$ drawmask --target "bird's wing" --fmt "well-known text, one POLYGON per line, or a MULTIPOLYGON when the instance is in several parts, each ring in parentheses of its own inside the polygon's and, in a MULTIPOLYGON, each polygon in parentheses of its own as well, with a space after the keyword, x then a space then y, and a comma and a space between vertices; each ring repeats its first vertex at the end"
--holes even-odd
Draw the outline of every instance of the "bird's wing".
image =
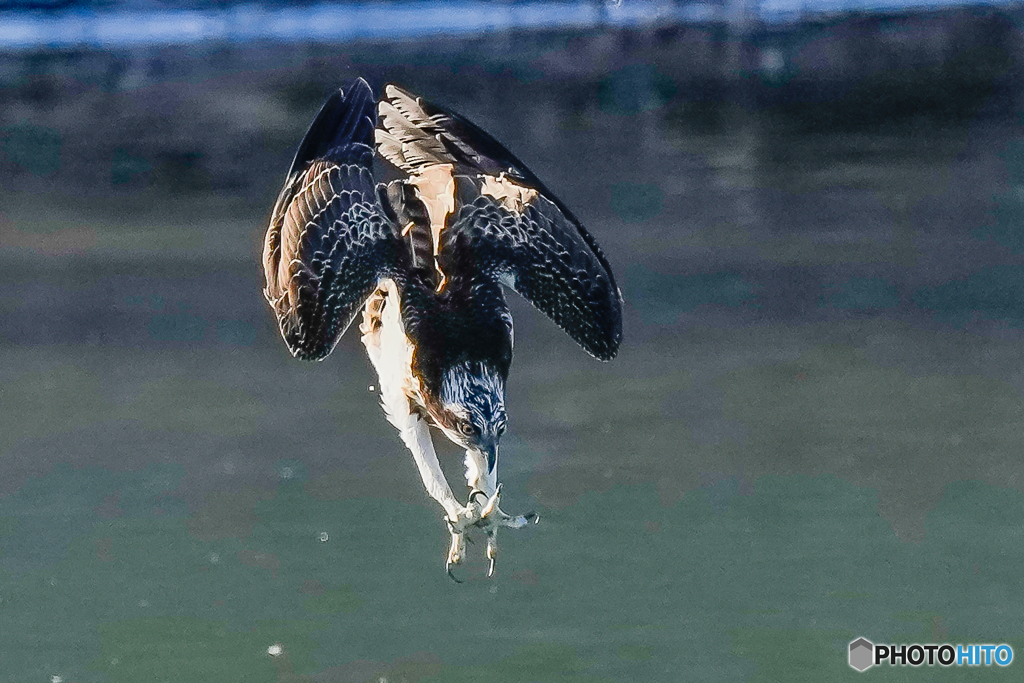
MULTIPOLYGON (((603 361, 615 356, 622 336, 621 297, 608 263, 593 237, 561 201, 518 159, 491 136, 464 117, 422 100, 395 86, 388 85, 379 106, 379 127, 376 134, 377 152, 416 181, 454 175, 452 213, 438 239, 437 260, 442 273, 458 273, 461 266, 479 269, 508 285, 552 319, 589 353, 603 361)), ((442 185, 433 180, 431 192, 442 185)))
POLYGON ((360 78, 347 89, 336 92, 324 105, 301 142, 283 188, 275 205, 264 245, 265 296, 277 315, 280 330, 292 354, 301 359, 318 360, 328 356, 382 276, 391 272, 396 264, 396 240, 379 200, 372 175, 373 141, 377 105, 369 85, 360 78))
POLYGON ((444 231, 438 260, 442 272, 458 272, 460 268, 476 268, 510 287, 547 315, 588 352, 601 360, 608 360, 616 355, 622 336, 621 298, 603 259, 566 218, 557 205, 539 193, 519 207, 512 207, 486 193, 486 180, 458 177, 460 202, 449 227, 444 231))

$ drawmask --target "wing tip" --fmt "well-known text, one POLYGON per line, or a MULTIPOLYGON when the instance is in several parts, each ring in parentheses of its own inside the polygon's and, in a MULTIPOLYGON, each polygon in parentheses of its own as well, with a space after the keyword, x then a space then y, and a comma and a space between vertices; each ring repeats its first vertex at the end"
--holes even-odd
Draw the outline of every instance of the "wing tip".
POLYGON ((332 148, 352 143, 360 143, 372 148, 376 123, 376 99, 372 88, 364 78, 359 77, 333 92, 326 100, 310 124, 299 145, 289 171, 289 178, 312 160, 325 154, 332 148))
POLYGON ((614 359, 618 354, 621 344, 622 338, 621 329, 612 338, 608 340, 598 348, 590 349, 586 349, 598 360, 604 362, 608 362, 614 359))
POLYGON ((372 97, 373 95, 373 90, 368 81, 364 77, 360 76, 351 81, 349 87, 351 89, 362 89, 372 97))
POLYGON ((279 321, 280 331, 285 344, 293 358, 303 361, 312 362, 321 362, 330 355, 337 343, 337 338, 334 344, 328 344, 318 343, 316 335, 305 335, 300 326, 291 326, 286 330, 287 321, 283 317, 279 321))

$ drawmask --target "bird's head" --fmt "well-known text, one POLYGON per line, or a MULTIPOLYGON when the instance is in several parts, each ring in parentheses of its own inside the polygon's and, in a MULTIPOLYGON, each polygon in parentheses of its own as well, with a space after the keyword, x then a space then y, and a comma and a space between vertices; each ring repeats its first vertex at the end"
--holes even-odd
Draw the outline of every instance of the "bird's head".
POLYGON ((501 373, 486 363, 478 362, 463 362, 448 368, 442 375, 439 410, 432 411, 437 424, 450 440, 468 449, 477 451, 486 457, 489 468, 493 468, 496 461, 498 442, 506 427, 506 413, 504 401, 505 382, 501 373))

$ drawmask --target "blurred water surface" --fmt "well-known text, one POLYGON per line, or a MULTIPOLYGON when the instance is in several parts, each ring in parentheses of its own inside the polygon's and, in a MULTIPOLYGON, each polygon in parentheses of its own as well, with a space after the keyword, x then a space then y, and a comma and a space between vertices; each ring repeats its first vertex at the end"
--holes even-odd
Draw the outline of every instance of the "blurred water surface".
MULTIPOLYGON (((0 229, 0 680, 129 681, 834 681, 859 676, 846 663, 846 644, 858 635, 882 642, 1007 642, 1021 651, 1022 417, 1024 140, 1014 119, 978 111, 957 119, 921 116, 870 126, 816 126, 664 84, 660 63, 624 59, 594 80, 536 74, 543 57, 491 72, 473 44, 444 52, 410 52, 404 61, 374 50, 283 49, 255 58, 217 52, 205 68, 150 54, 91 81, 55 70, 1 105, 0 229), (325 363, 304 364, 289 358, 261 296, 258 257, 264 221, 295 145, 328 89, 358 73, 398 82, 465 113, 505 142, 577 213, 606 250, 626 299, 625 343, 612 364, 594 362, 541 315, 515 300, 516 356, 509 388, 510 429, 500 455, 506 510, 538 509, 541 525, 504 536, 498 577, 488 581, 475 554, 460 587, 443 575, 447 533, 406 452, 376 405, 371 369, 351 332, 325 363)), ((460 454, 444 448, 444 465, 458 482, 460 454)), ((892 669, 869 674, 902 681, 925 672, 892 669)), ((929 671, 942 681, 975 677, 976 671, 929 671)))
POLYGON ((47 8, 48 0, 20 3, 16 0, 4 8, 4 20, 0 25, 0 49, 22 50, 46 46, 53 48, 123 48, 129 46, 187 45, 202 41, 224 41, 240 43, 269 40, 287 42, 327 41, 334 42, 358 39, 418 40, 526 30, 550 29, 565 30, 607 27, 670 26, 681 24, 760 23, 782 25, 865 12, 900 14, 977 7, 1015 7, 1006 0, 773 0, 749 5, 712 0, 536 0, 525 2, 493 2, 486 0, 402 0, 358 2, 307 2, 303 4, 239 2, 158 3, 114 1, 90 7, 87 3, 47 8))
POLYGON ((669 21, 699 14, 710 16, 714 10, 701 3, 696 12, 670 2, 643 0, 629 4, 563 0, 502 4, 466 0, 439 2, 429 0, 416 2, 308 3, 294 6, 223 3, 220 7, 191 8, 115 7, 66 10, 62 12, 7 12, 0 28, 0 48, 27 48, 42 45, 57 47, 93 46, 107 48, 140 45, 179 45, 209 40, 245 42, 259 40, 290 41, 340 41, 364 38, 410 39, 524 29, 593 27, 604 23, 627 26, 660 20, 669 21))

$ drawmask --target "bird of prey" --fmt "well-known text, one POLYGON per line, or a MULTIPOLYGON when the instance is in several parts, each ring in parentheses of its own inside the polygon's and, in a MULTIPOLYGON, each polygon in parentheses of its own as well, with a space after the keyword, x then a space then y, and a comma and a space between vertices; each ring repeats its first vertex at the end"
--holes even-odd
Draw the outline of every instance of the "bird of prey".
POLYGON ((548 316, 592 356, 605 361, 615 357, 621 338, 621 297, 606 258, 576 217, 508 149, 467 119, 388 84, 379 103, 367 82, 360 78, 327 99, 300 144, 273 210, 263 253, 266 298, 276 314, 285 343, 296 358, 323 360, 361 312, 361 340, 377 373, 382 407, 414 458, 427 492, 443 507, 451 539, 446 565, 449 572, 464 559, 466 532, 474 526, 487 532, 488 575, 493 574, 498 528, 525 526, 536 515, 509 515, 501 510, 497 471, 498 443, 506 428, 505 386, 512 358, 514 328, 502 286, 512 289, 548 316), (433 426, 466 452, 465 469, 470 492, 464 505, 453 493, 439 465, 428 428, 433 426), (375 156, 393 165, 403 177, 390 183, 376 183, 372 172, 375 156))

